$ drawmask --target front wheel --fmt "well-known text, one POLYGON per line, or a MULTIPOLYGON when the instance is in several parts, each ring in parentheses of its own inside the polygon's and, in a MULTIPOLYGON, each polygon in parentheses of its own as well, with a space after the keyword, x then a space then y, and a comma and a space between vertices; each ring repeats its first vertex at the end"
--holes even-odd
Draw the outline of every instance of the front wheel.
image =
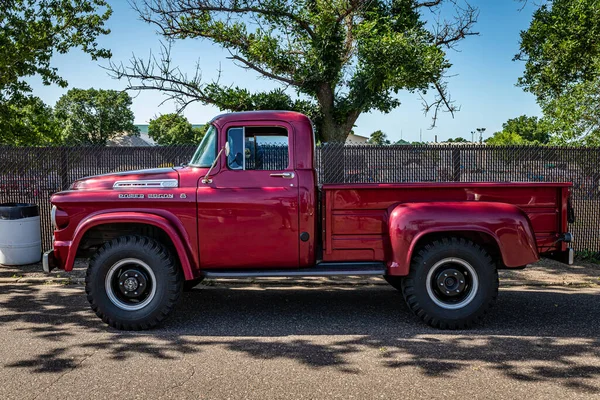
POLYGON ((454 329, 467 328, 480 321, 495 302, 498 290, 498 277, 496 268, 489 254, 480 246, 472 241, 454 237, 434 241, 422 247, 412 261, 409 274, 402 282, 403 295, 407 304, 413 313, 430 326, 442 329, 454 329))
POLYGON ((140 330, 154 328, 172 311, 181 293, 183 281, 181 271, 167 248, 159 242, 151 238, 134 235, 117 238, 104 244, 92 258, 86 274, 86 294, 92 308, 103 321, 114 328, 125 330, 140 330))

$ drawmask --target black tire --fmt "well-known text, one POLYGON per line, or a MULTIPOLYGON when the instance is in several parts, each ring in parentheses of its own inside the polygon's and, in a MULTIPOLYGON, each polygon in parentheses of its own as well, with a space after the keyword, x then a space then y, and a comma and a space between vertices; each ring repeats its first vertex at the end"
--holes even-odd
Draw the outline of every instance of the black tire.
POLYGON ((399 291, 402 292, 402 282, 404 278, 402 277, 394 276, 384 275, 384 278, 386 281, 388 283, 393 287, 399 291))
POLYGON ((204 280, 204 277, 200 277, 192 280, 187 280, 183 282, 183 290, 184 292, 188 292, 190 291, 204 280))
POLYGON ((119 330, 140 330, 151 329, 163 321, 171 312, 178 300, 182 291, 183 277, 178 264, 165 246, 152 238, 134 235, 117 238, 104 244, 91 259, 85 280, 87 297, 95 314, 109 325, 119 330), (130 290, 135 290, 135 297, 127 297, 132 295, 130 290))
POLYGON ((411 311, 419 318, 430 326, 441 329, 460 329, 470 327, 474 324, 479 323, 496 301, 499 283, 496 267, 488 253, 480 245, 468 240, 452 237, 434 241, 420 248, 412 260, 409 275, 402 280, 403 297, 411 311))

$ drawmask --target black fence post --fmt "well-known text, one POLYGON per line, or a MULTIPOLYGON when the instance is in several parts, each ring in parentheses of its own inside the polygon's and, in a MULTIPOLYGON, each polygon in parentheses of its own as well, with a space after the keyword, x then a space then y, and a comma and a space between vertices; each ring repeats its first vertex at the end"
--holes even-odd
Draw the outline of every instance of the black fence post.
POLYGON ((61 190, 64 190, 68 188, 70 184, 68 173, 68 153, 69 149, 66 147, 61 147, 60 152, 59 159, 60 157, 59 171, 61 186, 61 190))
POLYGON ((460 153, 461 153, 460 149, 456 148, 452 148, 452 157, 453 175, 453 180, 457 182, 461 180, 461 169, 460 171, 461 163, 461 158, 460 153))

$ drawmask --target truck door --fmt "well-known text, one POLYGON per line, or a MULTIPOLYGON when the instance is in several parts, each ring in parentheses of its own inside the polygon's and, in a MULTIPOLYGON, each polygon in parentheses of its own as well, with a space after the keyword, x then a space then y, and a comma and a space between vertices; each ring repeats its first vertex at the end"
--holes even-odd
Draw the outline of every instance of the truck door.
POLYGON ((215 268, 297 268, 299 264, 299 234, 298 179, 294 170, 292 126, 279 122, 270 124, 265 121, 258 121, 242 126, 234 124, 225 125, 221 132, 221 143, 228 142, 230 155, 223 154, 221 168, 208 185, 199 183, 198 198, 198 217, 200 261, 202 269, 215 268), (206 191, 201 186, 210 186, 206 191))

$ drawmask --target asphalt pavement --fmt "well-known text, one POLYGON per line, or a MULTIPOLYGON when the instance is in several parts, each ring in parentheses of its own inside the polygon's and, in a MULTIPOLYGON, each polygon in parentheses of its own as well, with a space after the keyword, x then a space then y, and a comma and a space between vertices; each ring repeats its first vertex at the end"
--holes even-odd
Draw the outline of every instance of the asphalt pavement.
POLYGON ((535 288, 501 288, 498 303, 482 327, 463 331, 437 331, 418 322, 410 314, 397 291, 387 286, 347 286, 313 287, 243 285, 204 287, 185 293, 177 309, 161 328, 146 332, 122 332, 106 327, 90 310, 82 287, 0 283, 0 399, 287 399, 471 399, 600 399, 600 288, 539 287, 535 288))

